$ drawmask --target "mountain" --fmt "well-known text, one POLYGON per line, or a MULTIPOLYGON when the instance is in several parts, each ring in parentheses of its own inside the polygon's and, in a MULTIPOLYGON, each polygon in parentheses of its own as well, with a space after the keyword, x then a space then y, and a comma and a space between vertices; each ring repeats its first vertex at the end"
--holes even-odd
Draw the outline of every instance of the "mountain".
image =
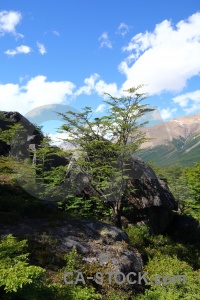
MULTIPOLYGON (((190 116, 184 116, 173 119, 169 121, 158 124, 154 126, 148 127, 143 128, 147 137, 151 139, 143 144, 141 150, 137 155, 145 161, 150 162, 151 161, 160 166, 165 167, 172 165, 177 164, 184 166, 192 166, 196 162, 200 162, 200 113, 190 116)), ((75 146, 68 142, 63 142, 58 146, 64 150, 68 150, 76 148, 75 146)))
POLYGON ((179 164, 183 166, 192 166, 196 162, 200 162, 200 113, 190 116, 185 116, 176 118, 166 122, 149 127, 145 127, 146 136, 151 139, 151 140, 143 144, 141 150, 138 154, 143 160, 147 161, 151 161, 158 165, 165 167, 171 165, 175 164, 179 164))
POLYGON ((71 143, 66 141, 64 142, 63 142, 58 146, 65 151, 72 150, 70 149, 74 149, 77 147, 75 146, 71 143))

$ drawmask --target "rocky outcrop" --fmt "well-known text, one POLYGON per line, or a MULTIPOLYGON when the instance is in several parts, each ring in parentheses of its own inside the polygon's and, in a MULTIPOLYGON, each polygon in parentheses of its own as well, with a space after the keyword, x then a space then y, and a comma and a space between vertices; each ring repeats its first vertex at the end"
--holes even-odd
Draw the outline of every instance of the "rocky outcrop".
POLYGON ((129 170, 128 172, 131 179, 130 182, 130 186, 134 189, 129 194, 126 200, 128 203, 129 210, 125 211, 123 215, 124 215, 126 222, 133 224, 143 222, 149 225, 151 232, 155 234, 162 233, 172 220, 174 215, 173 211, 178 211, 178 204, 174 198, 167 185, 164 181, 157 178, 154 172, 149 165, 133 154, 130 158, 129 170))
MULTIPOLYGON (((151 232, 155 234, 162 233, 172 220, 174 215, 173 211, 178 210, 178 205, 165 182, 157 178, 154 172, 146 163, 136 156, 132 155, 127 163, 127 171, 130 179, 128 184, 132 191, 127 194, 123 200, 126 210, 123 211, 122 217, 124 225, 146 223, 150 228, 151 232)), ((83 194, 87 199, 93 196, 97 196, 93 187, 91 187, 89 180, 86 175, 77 170, 77 172, 71 171, 71 173, 68 168, 68 175, 75 184, 77 193, 79 195, 83 194)))
POLYGON ((84 255, 83 260, 85 263, 95 262, 106 267, 106 266, 110 265, 112 271, 118 271, 126 273, 133 271, 137 272, 141 271, 142 265, 142 260, 141 256, 138 251, 129 245, 129 241, 128 237, 125 232, 118 228, 109 224, 100 221, 79 219, 75 219, 66 223, 66 224, 61 231, 68 232, 68 237, 61 239, 61 248, 64 249, 71 250, 74 246, 77 248, 78 252, 84 255))
MULTIPOLYGON (((17 123, 23 126, 25 130, 22 137, 23 141, 23 143, 21 146, 20 151, 24 154, 22 155, 28 156, 29 154, 28 149, 30 144, 31 146, 35 145, 35 147, 40 144, 43 139, 43 135, 41 133, 34 125, 18 112, 12 112, 0 111, 0 127, 3 131, 9 129, 9 127, 17 123)), ((7 155, 11 150, 12 152, 11 146, 8 142, 8 144, 0 140, 0 155, 7 155)))
MULTIPOLYGON (((154 233, 162 233, 173 219, 173 211, 178 210, 178 206, 173 196, 170 192, 165 182, 158 179, 153 171, 146 163, 136 156, 132 155, 128 161, 127 170, 130 179, 128 183, 133 192, 129 192, 123 200, 127 209, 123 211, 123 218, 124 224, 134 224, 144 222, 148 224, 153 234, 154 233)), ((66 175, 75 185, 77 195, 83 195, 87 199, 94 195, 96 196, 94 188, 91 187, 89 180, 85 174, 81 173, 80 168, 75 171, 73 162, 77 161, 75 156, 70 162, 66 157, 58 155, 53 150, 45 166, 46 170, 59 166, 66 166, 66 175)), ((26 134, 25 143, 23 147, 29 155, 28 147, 34 153, 36 149, 40 147, 39 145, 43 138, 42 134, 36 129, 36 127, 20 114, 16 112, 1 112, 0 127, 5 131, 9 125, 16 123, 23 125, 26 130, 26 134), (6 117, 7 121, 4 120, 6 117)), ((0 142, 0 154, 4 154, 8 151, 9 145, 0 142)), ((33 155, 33 162, 37 164, 38 162, 36 155, 33 155)))
POLYGON ((137 272, 141 271, 143 263, 141 256, 137 250, 129 244, 129 240, 127 234, 122 230, 107 223, 96 220, 87 220, 79 218, 66 220, 56 226, 51 227, 43 221, 45 220, 34 219, 34 221, 26 220, 26 222, 21 222, 19 226, 8 226, 0 229, 0 235, 12 233, 15 236, 22 236, 28 238, 29 235, 37 241, 41 240, 41 234, 45 231, 46 235, 50 239, 57 240, 56 246, 56 253, 61 255, 69 253, 75 247, 82 256, 82 262, 87 264, 96 263, 105 268, 104 270, 118 272, 122 272, 126 274, 130 272, 137 272))
MULTIPOLYGON (((17 150, 23 154, 23 158, 28 157, 32 158, 34 164, 40 163, 36 156, 36 150, 40 148, 40 145, 44 137, 42 133, 30 122, 23 116, 17 112, 10 112, 0 111, 0 127, 3 131, 8 130, 11 126, 15 124, 19 124, 23 126, 26 131, 20 134, 20 138, 22 139, 22 143, 17 150)), ((68 165, 68 160, 63 156, 57 155, 56 153, 59 148, 53 145, 51 148, 52 155, 48 155, 48 158, 45 163, 45 170, 47 171, 54 167, 63 166, 68 165), (53 152, 55 148, 55 153, 53 152)), ((10 143, 6 143, 0 140, 0 155, 8 155, 9 152, 13 153, 13 147, 10 143)))

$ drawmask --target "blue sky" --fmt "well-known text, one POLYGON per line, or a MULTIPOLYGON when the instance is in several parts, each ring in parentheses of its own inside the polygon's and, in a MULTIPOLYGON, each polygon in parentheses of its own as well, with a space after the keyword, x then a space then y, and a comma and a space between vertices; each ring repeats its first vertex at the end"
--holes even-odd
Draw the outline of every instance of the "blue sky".
POLYGON ((155 1, 143 0, 139 1, 127 0, 54 0, 48 1, 1 0, 0 11, 0 110, 17 111, 26 115, 32 111, 40 113, 39 106, 56 104, 68 105, 79 110, 85 106, 92 106, 95 114, 100 115, 106 107, 102 105, 105 91, 116 96, 124 95, 124 90, 139 84, 145 84, 144 91, 150 95, 146 102, 156 107, 162 119, 166 120, 180 116, 194 114, 200 112, 200 0, 155 1))

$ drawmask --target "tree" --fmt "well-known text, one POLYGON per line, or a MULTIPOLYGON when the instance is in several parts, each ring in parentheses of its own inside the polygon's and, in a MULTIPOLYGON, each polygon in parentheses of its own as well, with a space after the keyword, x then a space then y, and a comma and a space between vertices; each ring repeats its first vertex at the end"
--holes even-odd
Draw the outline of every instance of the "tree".
POLYGON ((188 183, 189 187, 194 195, 195 201, 200 203, 200 164, 198 163, 197 162, 193 168, 185 168, 185 173, 188 183))
POLYGON ((24 253, 24 249, 27 245, 27 240, 18 241, 11 235, 4 237, 0 242, 0 287, 3 287, 6 292, 16 292, 21 289, 25 285, 32 284, 36 283, 36 281, 40 282, 41 277, 45 270, 37 266, 29 265, 28 260, 28 253, 24 253))
POLYGON ((123 204, 128 188, 128 173, 129 167, 128 160, 131 154, 137 151, 146 139, 144 133, 141 132, 141 128, 148 122, 139 123, 139 119, 145 114, 153 110, 146 104, 140 104, 146 98, 146 94, 138 92, 141 86, 127 90, 128 95, 124 97, 118 98, 106 93, 109 98, 103 101, 108 106, 107 114, 99 118, 93 118, 93 113, 91 107, 84 107, 81 113, 70 111, 63 113, 59 113, 63 118, 65 124, 61 127, 62 131, 67 132, 69 137, 64 139, 77 147, 73 150, 76 156, 74 168, 86 176, 91 187, 95 194, 94 199, 103 201, 108 206, 112 208, 115 224, 121 228, 121 215, 123 208, 123 204))
POLYGON ((1 140, 7 143, 10 147, 10 155, 14 157, 17 160, 23 159, 26 156, 27 152, 26 153, 27 145, 27 130, 21 124, 17 123, 14 124, 9 126, 10 127, 6 130, 2 130, 0 127, 0 136, 1 134, 0 140, 1 140))
POLYGON ((199 221, 200 219, 200 164, 198 163, 196 163, 194 167, 190 167, 185 168, 183 173, 186 179, 188 185, 189 191, 190 191, 192 195, 191 199, 188 200, 187 203, 192 210, 192 215, 198 219, 199 221))
POLYGON ((66 163, 67 165, 67 161, 65 158, 66 153, 65 153, 58 147, 52 145, 52 140, 47 134, 37 149, 33 151, 34 163, 31 168, 34 170, 33 183, 36 189, 35 191, 31 185, 29 188, 35 192, 33 193, 43 199, 51 199, 56 201, 60 201, 64 200, 64 192, 62 188, 62 185, 64 181, 66 169, 65 165, 62 164, 66 163), (58 160, 62 160, 62 163, 58 160))

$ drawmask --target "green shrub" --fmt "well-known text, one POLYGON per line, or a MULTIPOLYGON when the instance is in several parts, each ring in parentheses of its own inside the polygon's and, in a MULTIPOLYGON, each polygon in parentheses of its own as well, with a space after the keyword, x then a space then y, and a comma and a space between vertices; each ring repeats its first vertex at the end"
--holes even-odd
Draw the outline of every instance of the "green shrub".
POLYGON ((39 267, 28 265, 28 253, 24 253, 24 249, 26 246, 26 240, 20 241, 18 242, 12 235, 8 235, 1 240, 0 247, 0 287, 3 287, 6 292, 16 292, 24 286, 24 285, 31 284, 40 279, 45 270, 39 267))
POLYGON ((146 289, 145 294, 138 299, 157 299, 162 300, 166 299, 170 300, 179 299, 200 299, 199 292, 199 283, 198 272, 194 272, 194 271, 190 265, 183 261, 181 261, 175 256, 172 257, 164 254, 160 254, 149 260, 148 264, 144 267, 143 272, 148 272, 148 281, 152 283, 149 289, 146 289), (155 284, 155 275, 161 276, 158 282, 155 284), (185 281, 183 280, 184 278, 178 279, 177 275, 185 275, 185 281))

